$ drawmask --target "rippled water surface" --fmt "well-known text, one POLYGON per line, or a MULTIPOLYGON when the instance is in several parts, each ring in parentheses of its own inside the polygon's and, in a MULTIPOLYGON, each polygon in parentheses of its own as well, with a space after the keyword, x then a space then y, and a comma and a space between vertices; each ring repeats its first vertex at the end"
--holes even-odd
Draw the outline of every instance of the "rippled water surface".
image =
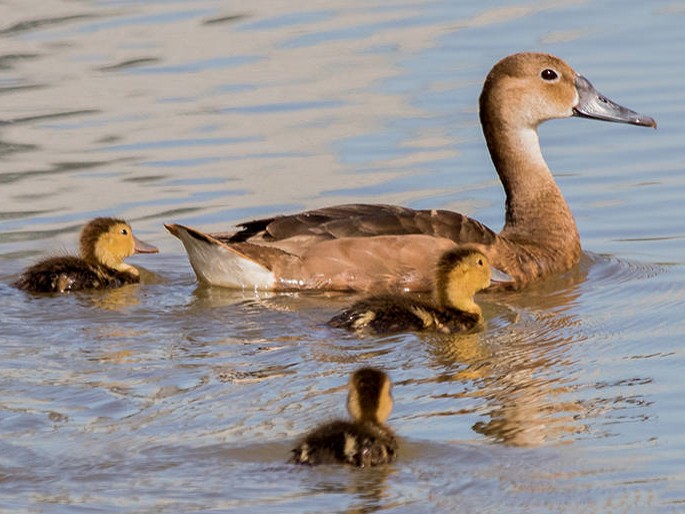
POLYGON ((684 173, 685 60, 685 10, 678 1, 355 1, 304 2, 7 0, 0 3, 0 511, 21 513, 340 512, 682 512, 685 508, 685 370, 684 173), (456 209, 499 229, 503 221, 503 193, 485 149, 477 119, 477 97, 485 74, 497 59, 521 49, 546 51, 562 56, 613 100, 658 119, 658 131, 577 119, 545 123, 540 133, 545 155, 576 216, 586 253, 577 269, 518 293, 482 296, 489 328, 480 334, 452 338, 405 335, 360 338, 327 328, 323 322, 351 299, 331 294, 259 294, 198 286, 180 244, 163 229, 163 222, 177 222, 215 231, 258 216, 355 201, 456 209), (401 454, 396 464, 373 470, 295 468, 285 463, 294 439, 317 422, 344 413, 345 380, 360 363, 383 367, 395 382, 391 425, 400 436, 401 454), (41 257, 73 251, 80 225, 98 214, 126 217, 140 237, 160 247, 161 254, 130 259, 145 270, 143 284, 103 293, 32 297, 9 286, 22 268, 41 257))

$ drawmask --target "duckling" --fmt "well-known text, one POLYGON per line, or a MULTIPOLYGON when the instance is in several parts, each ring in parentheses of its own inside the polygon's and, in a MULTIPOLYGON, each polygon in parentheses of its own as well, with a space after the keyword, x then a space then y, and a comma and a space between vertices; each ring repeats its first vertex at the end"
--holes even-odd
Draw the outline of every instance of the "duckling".
POLYGON ((444 253, 438 262, 435 274, 435 301, 424 301, 406 296, 396 296, 388 294, 372 296, 361 300, 329 320, 328 324, 333 327, 362 331, 366 330, 376 334, 409 331, 431 331, 445 333, 462 333, 484 325, 481 307, 474 301, 473 294, 490 286, 491 272, 487 256, 473 249, 457 248, 444 253))
POLYGON ((96 289, 115 288, 127 284, 139 282, 139 270, 123 261, 127 257, 136 253, 158 253, 157 248, 136 238, 133 234, 130 225, 121 219, 99 217, 92 220, 83 227, 80 237, 80 256, 62 256, 49 258, 27 268, 13 285, 19 289, 34 292, 64 292, 87 289, 96 289))
POLYGON ((356 370, 352 375, 348 384, 347 409, 353 421, 336 420, 318 427, 305 436, 292 452, 291 463, 311 465, 340 463, 361 467, 369 467, 393 462, 397 456, 398 446, 392 431, 384 424, 391 412, 393 404, 391 393, 391 382, 387 374, 375 368, 367 367, 356 370))

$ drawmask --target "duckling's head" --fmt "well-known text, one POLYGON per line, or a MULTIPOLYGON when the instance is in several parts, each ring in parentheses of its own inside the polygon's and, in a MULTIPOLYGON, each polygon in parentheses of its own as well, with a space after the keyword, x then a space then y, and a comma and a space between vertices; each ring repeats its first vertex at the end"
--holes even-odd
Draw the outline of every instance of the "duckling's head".
POLYGON ((502 124, 510 128, 536 128, 540 123, 551 119, 578 116, 652 127, 656 127, 656 123, 653 119, 616 104, 597 91, 588 80, 576 72, 559 57, 543 53, 517 53, 504 58, 494 65, 486 79, 480 99, 481 118, 484 126, 502 124))
POLYGON ((82 258, 91 264, 98 264, 120 271, 126 271, 138 276, 138 270, 122 261, 135 253, 158 253, 157 248, 138 239, 133 235, 130 225, 126 222, 120 219, 100 217, 92 220, 82 229, 80 239, 80 250, 82 258))
POLYGON ((435 286, 438 301, 441 306, 457 308, 469 312, 480 314, 481 310, 473 299, 474 294, 490 285, 491 277, 491 270, 487 257, 477 250, 466 248, 457 248, 447 252, 441 256, 436 269, 435 286))
POLYGON ((387 374, 375 368, 366 367, 353 372, 348 385, 348 393, 347 408, 352 418, 358 422, 384 423, 390 415, 393 405, 391 393, 391 382, 387 374))

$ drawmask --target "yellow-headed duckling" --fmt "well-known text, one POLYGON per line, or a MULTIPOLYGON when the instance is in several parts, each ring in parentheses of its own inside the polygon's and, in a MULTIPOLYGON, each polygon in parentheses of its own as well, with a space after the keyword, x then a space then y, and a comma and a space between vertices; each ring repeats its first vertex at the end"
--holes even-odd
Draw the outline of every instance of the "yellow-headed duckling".
POLYGON ((134 267, 125 263, 124 259, 136 253, 158 253, 157 248, 138 239, 133 235, 130 225, 121 219, 99 217, 92 220, 82 229, 80 237, 80 256, 58 256, 41 261, 26 269, 13 285, 20 289, 33 292, 64 292, 87 289, 115 288, 127 284, 140 282, 139 271, 134 267))
POLYGON ((397 456, 398 446, 392 431, 384 424, 392 410, 391 382, 387 374, 375 368, 366 367, 353 372, 348 385, 347 409, 353 421, 338 420, 327 423, 315 429, 305 436, 293 451, 292 463, 311 465, 340 463, 361 467, 374 466, 393 462, 397 456))
POLYGON ((438 262, 435 274, 435 301, 426 301, 403 295, 377 295, 360 300, 347 309, 335 316, 327 323, 334 327, 376 333, 389 333, 407 331, 429 331, 445 333, 462 333, 481 326, 484 322, 481 309, 474 299, 475 293, 489 286, 491 278, 491 272, 488 260, 482 253, 472 249, 458 248, 445 253, 438 262))

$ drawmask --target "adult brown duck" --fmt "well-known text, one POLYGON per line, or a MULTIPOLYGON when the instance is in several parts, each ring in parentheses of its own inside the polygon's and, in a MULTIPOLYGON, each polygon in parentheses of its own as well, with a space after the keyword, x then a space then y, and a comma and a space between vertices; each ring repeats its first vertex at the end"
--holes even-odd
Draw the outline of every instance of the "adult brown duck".
POLYGON ((357 204, 336 206, 242 223, 236 232, 209 234, 177 224, 166 224, 167 229, 182 241, 198 280, 209 284, 234 288, 355 290, 368 292, 389 291, 423 291, 431 289, 436 262, 444 252, 460 245, 470 244, 487 256, 492 266, 512 277, 510 287, 517 288, 548 275, 568 270, 578 262, 581 254, 580 240, 574 218, 542 155, 537 134, 537 125, 548 120, 576 116, 656 128, 655 120, 616 104, 598 92, 589 81, 556 56, 538 53, 519 53, 500 60, 487 75, 480 98, 480 119, 489 151, 506 193, 506 214, 504 227, 498 234, 465 215, 443 210, 414 210, 398 206, 357 204))
POLYGON ((137 253, 158 253, 157 248, 136 238, 129 224, 121 219, 100 217, 92 220, 85 225, 80 234, 80 256, 67 255, 48 258, 33 265, 26 269, 13 285, 20 289, 33 292, 65 292, 88 289, 104 289, 120 287, 127 284, 140 282, 139 272, 135 267, 124 262, 125 258, 137 253))

